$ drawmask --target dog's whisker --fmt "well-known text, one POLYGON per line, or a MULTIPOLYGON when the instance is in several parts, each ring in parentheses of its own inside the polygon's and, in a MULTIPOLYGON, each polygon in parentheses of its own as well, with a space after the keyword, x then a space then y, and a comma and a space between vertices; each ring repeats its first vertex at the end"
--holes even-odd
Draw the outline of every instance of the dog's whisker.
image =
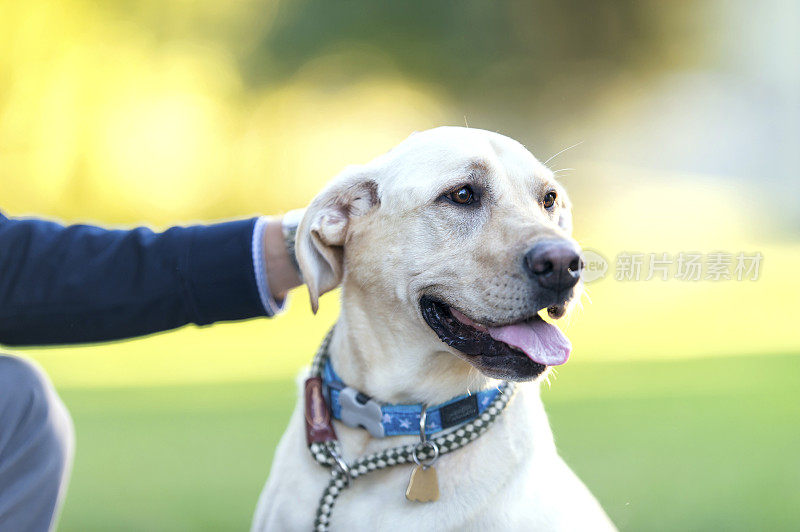
POLYGON ((473 388, 477 384, 479 384, 482 379, 482 374, 474 367, 470 367, 468 375, 470 380, 469 388, 473 388))
POLYGON ((569 314, 565 316, 566 322, 566 327, 569 327, 572 323, 572 318, 573 314, 571 313, 569 313, 569 314))
POLYGON ((578 146, 584 142, 585 141, 581 141, 566 148, 565 148, 553 155, 545 161, 544 161, 543 165, 545 165, 545 166, 552 160, 561 154, 569 150, 578 146))
MULTIPOLYGON (((589 303, 592 304, 593 302, 588 292, 588 290, 585 286, 582 291, 582 296, 585 296, 589 303)), ((581 308, 583 308, 582 305, 582 298, 578 301, 580 305, 581 303, 581 308)))
POLYGON ((470 367, 468 371, 467 377, 466 388, 466 394, 472 396, 471 390, 474 386, 480 376, 480 373, 474 367, 470 367))

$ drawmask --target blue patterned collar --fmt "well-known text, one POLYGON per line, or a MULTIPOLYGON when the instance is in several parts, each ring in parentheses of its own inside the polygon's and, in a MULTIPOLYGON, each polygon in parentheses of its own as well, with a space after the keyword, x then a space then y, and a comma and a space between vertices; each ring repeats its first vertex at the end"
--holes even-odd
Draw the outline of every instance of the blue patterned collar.
MULTIPOLYGON (((322 370, 322 377, 333 418, 338 419, 348 426, 365 428, 373 437, 381 438, 386 436, 405 435, 418 435, 423 404, 388 404, 382 403, 345 385, 335 372, 329 359, 322 370)), ((448 428, 473 420, 482 414, 500 393, 496 387, 474 393, 458 396, 444 403, 426 408, 426 434, 433 434, 448 428)))

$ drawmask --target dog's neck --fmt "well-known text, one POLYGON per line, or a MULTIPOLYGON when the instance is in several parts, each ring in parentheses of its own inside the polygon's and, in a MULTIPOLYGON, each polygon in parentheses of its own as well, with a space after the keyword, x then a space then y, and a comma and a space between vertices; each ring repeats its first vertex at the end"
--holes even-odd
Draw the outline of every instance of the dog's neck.
POLYGON ((366 291, 345 283, 343 287, 341 311, 330 343, 329 352, 333 367, 346 384, 383 402, 394 403, 441 403, 455 396, 485 388, 499 382, 483 375, 466 362, 449 352, 421 318, 405 305, 371 295, 366 291))

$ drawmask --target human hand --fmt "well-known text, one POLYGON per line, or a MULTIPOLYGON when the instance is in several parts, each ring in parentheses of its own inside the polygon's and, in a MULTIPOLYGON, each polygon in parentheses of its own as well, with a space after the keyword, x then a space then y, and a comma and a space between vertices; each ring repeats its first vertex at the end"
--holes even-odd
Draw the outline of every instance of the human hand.
MULTIPOLYGON (((302 282, 295 258, 290 255, 289 246, 285 237, 283 227, 284 220, 295 228, 302 216, 302 211, 293 211, 282 217, 274 217, 269 219, 264 230, 263 244, 265 263, 269 288, 273 298, 277 300, 283 300, 290 289, 302 284, 302 282)), ((291 243, 292 252, 294 247, 291 243)))

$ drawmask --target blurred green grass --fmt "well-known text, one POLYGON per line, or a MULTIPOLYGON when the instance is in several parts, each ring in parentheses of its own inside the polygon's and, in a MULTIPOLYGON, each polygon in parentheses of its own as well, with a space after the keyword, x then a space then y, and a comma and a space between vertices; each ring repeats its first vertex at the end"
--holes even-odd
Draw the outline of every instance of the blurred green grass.
MULTIPOLYGON (((740 356, 685 360, 591 362, 566 365, 542 392, 561 454, 593 491, 621 530, 796 530, 800 524, 800 429, 796 421, 800 418, 800 355, 778 355, 765 358, 740 356)), ((246 530, 276 444, 285 427, 295 400, 295 383, 288 380, 125 388, 67 388, 61 394, 73 414, 78 432, 78 448, 72 482, 59 529, 67 531, 122 530, 246 530)))

